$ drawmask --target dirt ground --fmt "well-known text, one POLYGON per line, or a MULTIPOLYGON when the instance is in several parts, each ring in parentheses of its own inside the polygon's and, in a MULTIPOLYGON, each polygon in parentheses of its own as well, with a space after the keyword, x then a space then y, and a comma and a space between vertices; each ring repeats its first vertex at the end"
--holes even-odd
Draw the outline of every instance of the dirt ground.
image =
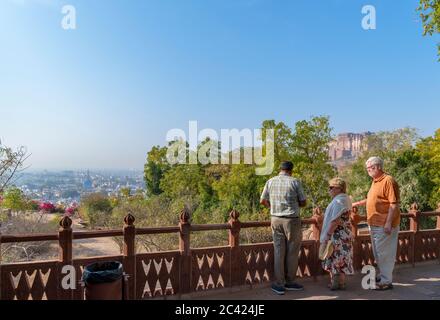
MULTIPOLYGON (((120 254, 120 250, 118 244, 114 241, 112 237, 107 237, 103 238, 96 238, 73 240, 73 258, 78 258, 98 256, 116 255, 120 254)), ((56 259, 58 256, 58 244, 54 242, 50 244, 50 250, 44 256, 40 256, 38 260, 43 260, 56 259)), ((72 229, 76 232, 88 231, 80 222, 82 221, 78 218, 72 218, 72 229)), ((56 214, 50 214, 52 219, 60 219, 60 216, 56 214)))

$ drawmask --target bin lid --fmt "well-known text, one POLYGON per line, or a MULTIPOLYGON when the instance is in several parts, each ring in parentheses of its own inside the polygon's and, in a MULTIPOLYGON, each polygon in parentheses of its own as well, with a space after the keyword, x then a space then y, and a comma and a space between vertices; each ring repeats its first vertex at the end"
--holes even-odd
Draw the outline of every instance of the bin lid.
POLYGON ((86 285, 90 283, 106 283, 115 281, 121 279, 123 275, 123 266, 121 262, 115 261, 107 261, 105 262, 98 262, 90 264, 85 267, 83 272, 82 279, 86 285))

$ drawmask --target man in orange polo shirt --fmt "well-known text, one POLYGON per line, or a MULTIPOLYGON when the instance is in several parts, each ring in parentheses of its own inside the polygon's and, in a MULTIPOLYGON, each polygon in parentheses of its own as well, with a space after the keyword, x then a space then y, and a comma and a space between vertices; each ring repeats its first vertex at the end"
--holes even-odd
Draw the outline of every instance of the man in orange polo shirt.
POLYGON ((358 202, 353 203, 353 206, 366 206, 367 212, 367 219, 370 229, 372 247, 374 256, 379 269, 380 275, 377 277, 376 290, 385 290, 392 289, 392 275, 394 267, 398 241, 398 237, 400 222, 400 210, 399 205, 400 201, 399 188, 394 178, 383 171, 383 160, 378 157, 370 157, 366 163, 368 175, 374 179, 366 199, 358 202))

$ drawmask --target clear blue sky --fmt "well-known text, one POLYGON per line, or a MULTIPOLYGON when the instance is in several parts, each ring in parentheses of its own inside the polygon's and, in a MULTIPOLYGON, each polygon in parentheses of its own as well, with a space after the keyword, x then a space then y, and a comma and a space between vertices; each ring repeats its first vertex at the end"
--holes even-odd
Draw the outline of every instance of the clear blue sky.
POLYGON ((308 118, 312 115, 330 115, 334 133, 390 130, 406 126, 419 127, 421 136, 432 135, 440 123, 440 63, 436 62, 436 38, 422 37, 421 23, 415 10, 419 0, 382 1, 332 0, 309 1, 277 0, 114 0, 110 1, 72 0, 0 0, 0 137, 5 145, 26 145, 32 154, 28 163, 35 168, 142 168, 147 151, 155 144, 165 145, 166 132, 173 128, 187 129, 189 120, 198 120, 200 128, 258 128, 264 119, 273 119, 293 125, 295 121, 308 118), (377 12, 377 30, 364 31, 361 27, 361 7, 366 4, 375 5, 377 12), (73 4, 77 12, 77 30, 66 31, 61 28, 63 4, 73 4))

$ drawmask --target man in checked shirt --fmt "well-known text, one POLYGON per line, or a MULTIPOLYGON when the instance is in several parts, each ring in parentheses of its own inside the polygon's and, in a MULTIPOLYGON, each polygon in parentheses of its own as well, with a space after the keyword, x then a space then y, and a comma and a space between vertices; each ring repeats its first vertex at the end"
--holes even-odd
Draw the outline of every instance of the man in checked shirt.
POLYGON ((286 291, 295 291, 302 290, 303 286, 295 282, 298 265, 298 259, 302 238, 300 214, 300 207, 306 206, 306 198, 300 181, 292 176, 293 163, 289 161, 283 161, 280 166, 280 174, 267 181, 261 196, 260 203, 270 209, 271 215, 271 225, 273 237, 274 249, 274 271, 275 281, 272 285, 272 289, 276 294, 283 295, 286 291))

